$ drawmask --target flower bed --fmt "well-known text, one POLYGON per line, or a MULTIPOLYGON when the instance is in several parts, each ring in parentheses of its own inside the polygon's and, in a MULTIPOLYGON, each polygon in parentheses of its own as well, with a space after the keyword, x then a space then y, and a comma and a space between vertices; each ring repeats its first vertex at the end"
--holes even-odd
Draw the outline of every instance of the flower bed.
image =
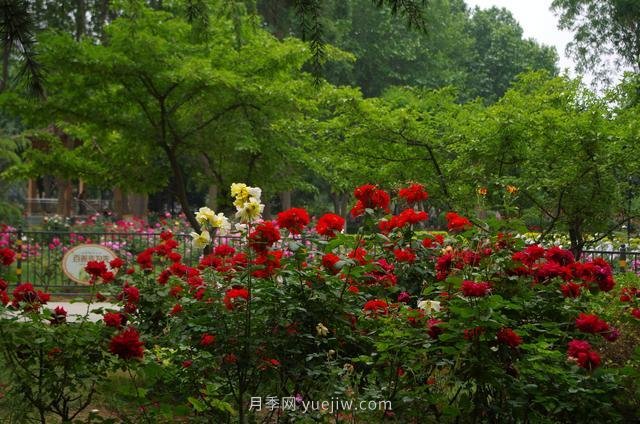
POLYGON ((449 234, 418 236, 414 230, 427 217, 423 207, 428 195, 419 184, 400 191, 395 201, 406 208, 397 215, 389 215, 390 195, 374 184, 355 189, 357 201, 351 212, 362 223, 355 237, 342 234, 343 218, 329 213, 312 222, 304 209, 290 209, 273 221, 261 221, 260 190, 237 183, 233 187, 238 225, 204 207, 196 215, 204 231, 193 234, 194 243, 205 251, 196 267, 184 264, 173 233, 165 231, 160 242, 136 255, 136 265, 91 263, 85 270, 92 275, 93 298, 115 302, 113 310, 105 311, 103 323, 66 323, 64 310, 46 311, 46 295, 24 286, 11 297, 3 290, 4 303, 23 312, 26 323, 7 318, 0 322, 3 333, 0 345, 16 374, 8 383, 8 395, 22 400, 37 415, 39 408, 50 414, 65 408, 45 396, 69 391, 68 411, 80 410, 94 382, 123 369, 137 385, 131 400, 139 407, 137 421, 157 422, 177 417, 195 422, 242 422, 286 420, 293 422, 486 422, 539 421, 572 422, 632 420, 638 410, 637 326, 640 322, 640 292, 635 278, 625 277, 625 287, 617 288, 610 265, 603 260, 577 261, 567 249, 526 245, 512 233, 493 233, 490 228, 452 212, 447 215, 449 234), (218 242, 217 235, 232 228, 240 231, 243 242, 234 246, 218 242), (52 375, 71 375, 66 384, 52 375), (20 370, 37 376, 26 380, 20 370), (627 349, 611 349, 625 342, 627 349))

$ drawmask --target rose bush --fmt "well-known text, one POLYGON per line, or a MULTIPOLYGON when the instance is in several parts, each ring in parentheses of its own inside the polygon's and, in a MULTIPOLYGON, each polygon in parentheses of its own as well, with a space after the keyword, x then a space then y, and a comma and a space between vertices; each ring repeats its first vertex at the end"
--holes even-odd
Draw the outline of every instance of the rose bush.
MULTIPOLYGON (((240 184, 234 189, 240 233, 235 246, 215 243, 217 228, 205 226, 212 250, 191 268, 172 255, 172 234, 166 233, 162 244, 138 258, 139 268, 118 285, 109 285, 122 303, 121 314, 138 328, 148 344, 166 348, 155 391, 169 385, 205 419, 246 421, 249 416, 275 414, 294 421, 319 419, 330 412, 249 411, 250 397, 292 397, 298 399, 382 399, 392 401, 392 409, 372 411, 334 411, 335 418, 355 416, 406 421, 476 419, 490 421, 540 419, 551 415, 557 420, 624 419, 629 377, 622 368, 607 367, 606 344, 615 343, 620 331, 593 311, 598 303, 615 299, 611 266, 599 259, 581 262, 564 249, 527 246, 512 233, 498 233, 455 212, 448 213, 449 235, 418 237, 415 231, 428 216, 423 210, 427 191, 415 184, 401 191, 395 202, 402 212, 389 216, 390 194, 372 184, 355 189, 356 202, 351 215, 362 217, 357 235, 341 234, 343 219, 331 214, 320 217, 314 225, 302 208, 282 212, 274 222, 260 220, 260 191, 240 184), (159 262, 165 269, 156 276, 148 264, 159 262), (136 287, 135 303, 122 293, 136 287)), ((197 241, 202 244, 202 234, 194 234, 197 241)))
MULTIPOLYGON (((579 261, 568 250, 528 245, 511 232, 494 232, 490 227, 453 211, 447 214, 449 233, 434 235, 416 231, 427 217, 423 204, 429 196, 421 185, 411 184, 394 199, 382 188, 369 184, 356 189, 352 215, 361 221, 357 235, 342 234, 343 218, 329 213, 312 222, 305 210, 297 208, 282 212, 275 221, 262 221, 261 190, 236 183, 231 190, 237 210, 236 235, 223 242, 216 236, 233 228, 227 218, 202 207, 195 216, 204 228, 193 239, 204 251, 197 266, 188 266, 177 252, 175 236, 167 230, 158 245, 137 254, 135 266, 124 270, 124 263, 110 264, 113 274, 105 274, 106 264, 90 264, 96 296, 114 303, 101 322, 73 327, 63 322, 60 311, 33 321, 49 332, 64 328, 96 328, 93 343, 108 369, 124 368, 135 375, 141 420, 157 423, 173 413, 161 405, 188 405, 192 422, 245 422, 279 420, 285 422, 352 421, 441 422, 552 422, 629 421, 637 412, 638 342, 631 337, 640 321, 638 288, 634 280, 617 290, 610 265, 600 259, 579 261), (390 401, 372 410, 301 410, 304 401, 337 400, 390 401), (293 398, 298 410, 252 408, 251 398, 293 398), (631 346, 622 354, 615 349, 622 339, 631 346)), ((42 314, 42 298, 37 294, 19 295, 33 303, 24 314, 42 314)), ((21 344, 5 343, 5 350, 21 344)))

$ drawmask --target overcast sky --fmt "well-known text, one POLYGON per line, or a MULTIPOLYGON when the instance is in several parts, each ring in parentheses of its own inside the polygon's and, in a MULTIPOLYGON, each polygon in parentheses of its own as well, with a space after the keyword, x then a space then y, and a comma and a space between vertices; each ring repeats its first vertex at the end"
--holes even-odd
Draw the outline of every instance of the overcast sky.
POLYGON ((493 6, 503 7, 510 10, 523 29, 525 38, 533 38, 543 44, 555 46, 560 58, 559 65, 562 73, 566 67, 570 70, 570 75, 575 76, 574 61, 565 55, 565 47, 572 39, 572 33, 568 31, 562 31, 557 28, 558 19, 550 9, 552 0, 464 0, 471 8, 478 6, 481 8, 489 8, 493 6))

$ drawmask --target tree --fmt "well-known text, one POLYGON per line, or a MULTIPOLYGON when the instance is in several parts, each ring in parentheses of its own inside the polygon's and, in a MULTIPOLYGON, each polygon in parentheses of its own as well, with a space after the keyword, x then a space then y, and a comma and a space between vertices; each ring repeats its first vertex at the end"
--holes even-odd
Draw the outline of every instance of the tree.
POLYGON ((35 33, 35 24, 28 9, 28 2, 24 0, 0 0, 0 36, 2 40, 2 73, 0 81, 0 93, 8 88, 11 76, 10 69, 13 54, 20 64, 20 68, 16 75, 17 79, 23 81, 29 93, 40 97, 44 96, 43 78, 40 64, 37 59, 35 33))
POLYGON ((617 171, 638 162, 628 152, 627 142, 606 101, 580 85, 579 81, 562 78, 551 78, 542 73, 523 74, 517 85, 506 93, 502 99, 488 110, 491 125, 484 141, 492 147, 485 150, 483 161, 490 176, 494 181, 513 185, 519 189, 517 203, 522 208, 531 207, 536 209, 545 217, 542 238, 553 231, 565 230, 569 233, 572 251, 577 257, 587 243, 586 234, 609 233, 626 223, 622 217, 627 205, 623 202, 627 180, 617 171))
POLYGON ((75 173, 81 160, 104 165, 93 173, 126 188, 132 181, 147 191, 164 187, 171 175, 176 197, 194 228, 199 228, 192 215, 187 193, 188 180, 206 167, 211 173, 223 175, 229 168, 227 161, 247 171, 248 182, 268 180, 277 167, 281 168, 295 161, 282 152, 283 145, 276 143, 269 125, 279 117, 295 111, 295 103, 305 90, 311 89, 311 81, 299 72, 309 52, 303 43, 295 40, 279 41, 248 23, 242 26, 242 43, 238 46, 233 24, 225 18, 212 15, 209 38, 203 39, 194 33, 193 25, 171 13, 139 7, 116 19, 107 27, 108 43, 96 44, 88 40, 74 40, 69 35, 53 34, 42 37, 42 59, 50 71, 48 78, 49 95, 45 102, 23 102, 12 96, 5 97, 5 105, 10 105, 33 126, 46 126, 50 121, 63 122, 65 132, 79 140, 80 145, 70 150, 53 141, 46 156, 33 151, 42 165, 52 164, 45 157, 60 159, 56 172, 75 173), (275 157, 289 158, 278 164, 275 157))
POLYGON ((554 47, 540 45, 531 39, 523 39, 523 30, 508 10, 504 8, 493 7, 488 9, 475 9, 469 23, 468 30, 473 42, 472 53, 468 61, 469 70, 468 93, 471 98, 479 96, 491 103, 497 101, 507 90, 518 74, 530 70, 546 70, 553 75, 557 74, 557 66, 558 56, 554 47))
POLYGON ((582 71, 596 71, 601 80, 608 81, 611 67, 618 69, 629 65, 635 72, 640 72, 640 2, 633 0, 553 0, 552 7, 560 16, 559 28, 571 30, 575 33, 573 42, 568 45, 568 49, 577 60, 577 68, 582 71))
MULTIPOLYGON (((387 10, 370 8, 368 0, 348 0, 344 1, 326 1, 323 6, 323 38, 329 43, 353 54, 356 59, 352 62, 327 63, 323 67, 323 76, 336 85, 358 85, 367 97, 379 96, 391 86, 415 86, 423 88, 440 88, 451 86, 458 88, 459 99, 464 101, 479 96, 490 102, 497 100, 519 73, 532 69, 545 69, 553 74, 557 73, 556 65, 557 55, 554 49, 523 38, 522 30, 508 10, 494 8, 485 10, 477 9, 472 13, 462 0, 442 0, 430 2, 423 15, 424 31, 410 30, 387 10)), ((271 31, 278 36, 299 34, 293 2, 282 1, 278 2, 264 1, 258 3, 258 8, 271 31)))

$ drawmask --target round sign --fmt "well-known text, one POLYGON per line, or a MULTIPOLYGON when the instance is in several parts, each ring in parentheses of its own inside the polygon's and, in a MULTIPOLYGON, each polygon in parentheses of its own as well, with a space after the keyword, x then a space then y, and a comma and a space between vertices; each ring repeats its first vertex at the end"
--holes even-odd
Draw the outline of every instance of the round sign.
POLYGON ((108 263, 118 256, 109 248, 96 244, 83 244, 74 247, 66 252, 62 259, 62 268, 65 275, 70 279, 78 283, 89 284, 90 277, 84 269, 88 261, 104 261, 109 269, 108 263))

